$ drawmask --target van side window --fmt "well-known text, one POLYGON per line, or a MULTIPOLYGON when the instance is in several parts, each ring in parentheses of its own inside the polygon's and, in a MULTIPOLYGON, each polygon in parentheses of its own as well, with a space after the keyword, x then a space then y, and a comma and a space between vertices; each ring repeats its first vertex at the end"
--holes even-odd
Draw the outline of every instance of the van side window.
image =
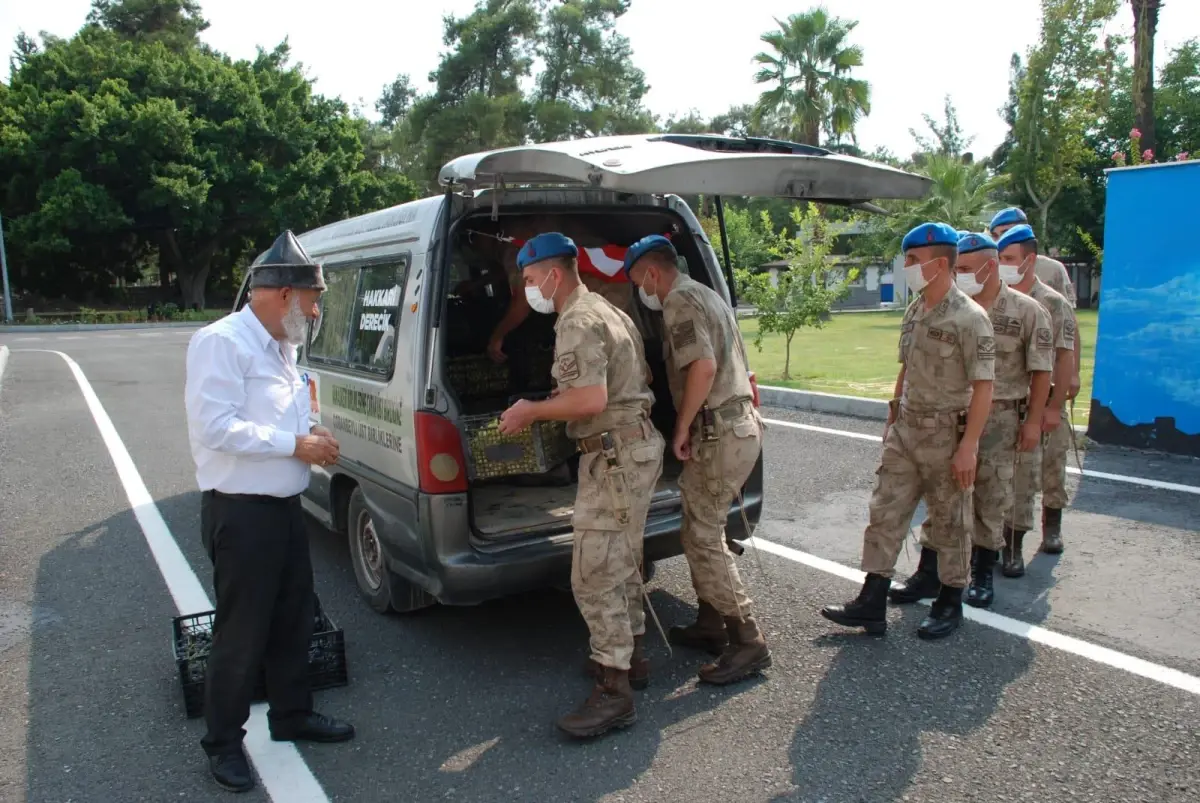
POLYGON ((358 268, 330 268, 325 271, 326 291, 322 296, 320 304, 320 316, 312 326, 307 354, 308 359, 335 364, 345 364, 348 358, 351 320, 355 305, 359 274, 358 268))
POLYGON ((396 351, 396 335, 407 265, 407 259, 400 261, 363 267, 354 314, 353 333, 351 337, 350 362, 356 368, 387 374, 392 370, 396 351))

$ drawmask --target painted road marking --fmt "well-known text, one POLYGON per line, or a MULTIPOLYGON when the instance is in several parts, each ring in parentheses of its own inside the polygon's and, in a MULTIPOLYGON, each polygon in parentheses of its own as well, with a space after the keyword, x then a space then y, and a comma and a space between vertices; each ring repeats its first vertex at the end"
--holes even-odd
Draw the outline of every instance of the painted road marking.
MULTIPOLYGON (((1200 696, 1200 678, 1183 672, 1142 659, 996 613, 964 605, 963 614, 965 618, 1016 637, 1037 643, 1200 696)), ((863 572, 790 547, 760 538, 753 538, 754 544, 763 551, 860 584, 866 576, 863 572)), ((922 604, 930 605, 932 600, 921 600, 922 604)))
POLYGON ((4 372, 7 364, 9 353, 9 348, 5 345, 0 345, 0 389, 2 389, 3 379, 4 372))
MULTIPOLYGON (((1170 491, 1200 495, 1200 487, 1183 484, 1160 481, 1146 478, 1102 472, 1086 469, 1081 472, 1077 467, 1068 466, 1066 472, 1071 474, 1170 491)), ((881 443, 882 436, 829 428, 775 419, 762 419, 771 425, 881 443)))
MULTIPOLYGON (((59 356, 66 362, 78 384, 112 459, 129 502, 180 615, 210 610, 214 607, 171 533, 114 426, 79 365, 64 352, 44 351, 59 356)), ((262 785, 271 799, 280 803, 329 803, 329 799, 292 742, 273 742, 269 735, 265 702, 251 706, 251 715, 246 725, 245 748, 260 777, 262 785)))

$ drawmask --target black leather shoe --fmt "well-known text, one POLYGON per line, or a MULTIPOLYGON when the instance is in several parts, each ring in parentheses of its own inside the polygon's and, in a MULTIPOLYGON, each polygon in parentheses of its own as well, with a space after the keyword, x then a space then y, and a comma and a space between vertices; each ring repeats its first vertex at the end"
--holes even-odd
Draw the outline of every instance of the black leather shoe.
POLYGON ((940 588, 940 582, 938 578, 938 553, 934 550, 927 547, 922 547, 917 569, 906 581, 890 590, 888 597, 893 604, 913 604, 924 598, 932 598, 936 596, 940 588))
POLYGON ((965 602, 969 605, 979 608, 988 608, 994 600, 993 577, 993 568, 998 558, 998 552, 973 546, 972 573, 972 578, 965 595, 965 602))
POLYGON ((347 741, 356 735, 352 725, 317 713, 312 713, 306 717, 270 725, 271 739, 277 741, 307 741, 327 743, 347 741))
POLYGON ((1043 538, 1040 550, 1047 554, 1059 554, 1063 552, 1063 544, 1061 530, 1062 515, 1063 511, 1060 509, 1044 507, 1042 521, 1043 538))
POLYGON ((847 604, 823 606, 821 613, 826 619, 847 627, 863 627, 869 635, 884 635, 887 627, 886 614, 886 594, 891 580, 880 575, 868 573, 858 597, 847 604))
POLYGON ((236 751, 215 755, 209 757, 210 772, 217 784, 226 790, 237 793, 247 792, 254 788, 255 784, 249 765, 242 751, 239 747, 236 751))
POLYGON ((963 589, 942 585, 940 593, 933 603, 929 614, 923 620, 918 629, 918 636, 923 639, 928 640, 940 639, 950 635, 957 629, 962 619, 962 597, 963 589))
POLYGON ((1002 558, 1002 573, 1005 577, 1017 578, 1025 575, 1025 565, 1023 557, 1023 540, 1026 530, 1015 530, 1005 525, 1004 535, 1006 544, 1002 558))

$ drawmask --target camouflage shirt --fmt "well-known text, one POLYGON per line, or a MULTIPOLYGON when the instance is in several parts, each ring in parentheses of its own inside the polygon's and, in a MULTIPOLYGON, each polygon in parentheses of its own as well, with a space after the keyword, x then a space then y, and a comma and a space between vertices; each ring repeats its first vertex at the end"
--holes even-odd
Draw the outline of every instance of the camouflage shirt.
POLYGON ((1058 293, 1039 280, 1036 280, 1029 293, 1030 297, 1040 303, 1048 311, 1051 322, 1051 337, 1053 349, 1063 349, 1074 352, 1076 332, 1076 321, 1074 312, 1064 298, 1058 293))
POLYGON ((555 323, 556 341, 552 375, 560 389, 606 385, 608 395, 607 407, 599 415, 567 423, 569 437, 580 439, 628 426, 648 417, 654 398, 648 384, 650 373, 645 357, 643 342, 630 318, 600 296, 581 285, 567 299, 555 323))
POLYGON ((956 412, 965 410, 969 405, 972 393, 972 381, 994 380, 995 342, 991 323, 983 309, 953 284, 945 297, 931 309, 927 309, 923 297, 919 294, 907 309, 902 323, 898 360, 906 367, 901 399, 902 407, 917 412, 956 412))
POLYGON ((682 403, 685 385, 685 371, 692 362, 702 359, 713 359, 716 365, 716 373, 706 402, 713 410, 733 401, 752 399, 745 348, 733 311, 714 290, 681 274, 663 302, 663 319, 669 336, 664 339, 664 358, 667 365, 670 388, 677 407, 682 403))
POLYGON ((1009 401, 1023 399, 1028 395, 1032 371, 1052 371, 1053 356, 1051 324, 1048 312, 1033 299, 1002 285, 988 312, 992 323, 996 345, 995 376, 993 394, 993 401, 1009 401))
POLYGON ((1076 292, 1064 265, 1059 261, 1044 255, 1038 255, 1034 267, 1035 273, 1038 279, 1063 296, 1073 310, 1076 306, 1076 292))

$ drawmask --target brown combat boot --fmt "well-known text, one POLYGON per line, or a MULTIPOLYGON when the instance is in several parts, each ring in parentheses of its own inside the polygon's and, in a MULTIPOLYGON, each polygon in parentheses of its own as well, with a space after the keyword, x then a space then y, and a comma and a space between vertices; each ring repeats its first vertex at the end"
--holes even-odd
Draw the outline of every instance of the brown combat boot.
POLYGON ((1061 533, 1062 509, 1044 507, 1042 519, 1042 536, 1041 551, 1047 554, 1059 554, 1063 552, 1063 543, 1061 533))
POLYGON ((576 711, 561 718, 556 723, 558 728, 576 738, 587 738, 601 735, 612 729, 626 727, 636 722, 636 713, 628 671, 605 666, 601 668, 601 678, 594 687, 590 696, 576 711))
POLYGON ((703 600, 699 600, 697 618, 694 623, 685 627, 671 627, 668 633, 669 642, 678 646, 684 646, 706 651, 715 656, 720 656, 728 642, 725 624, 719 612, 710 604, 703 600))
POLYGON ((703 665, 698 672, 699 679, 703 682, 715 685, 725 685, 738 681, 755 674, 771 666, 772 659, 764 637, 752 616, 748 616, 743 620, 732 618, 724 618, 728 636, 728 645, 716 662, 703 665))
MULTIPOLYGON (((644 657, 643 647, 644 635, 636 635, 634 639, 634 644, 629 675, 630 686, 636 690, 642 690, 648 687, 649 683, 650 668, 648 659, 644 657)), ((585 675, 598 681, 602 675, 602 666, 593 659, 589 658, 585 665, 585 675)))

